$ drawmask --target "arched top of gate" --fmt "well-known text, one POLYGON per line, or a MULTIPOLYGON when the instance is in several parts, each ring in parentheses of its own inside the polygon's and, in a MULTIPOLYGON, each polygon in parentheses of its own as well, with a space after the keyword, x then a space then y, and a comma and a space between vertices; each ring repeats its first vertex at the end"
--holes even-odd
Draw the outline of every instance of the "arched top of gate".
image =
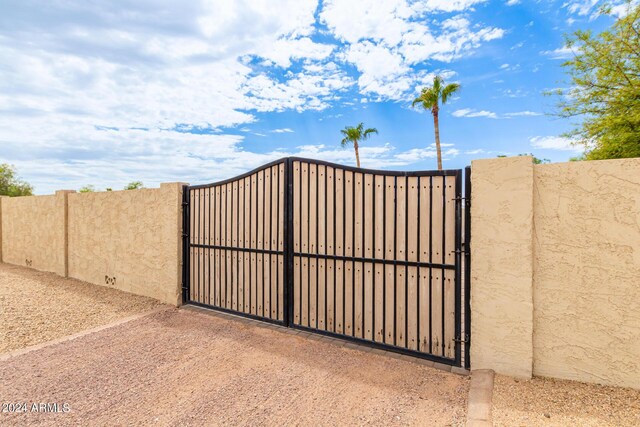
POLYGON ((223 185, 240 180, 277 165, 289 163, 298 162, 319 165, 352 172, 365 174, 385 176, 410 177, 435 176, 462 176, 462 169, 433 170, 411 171, 399 171, 361 168, 320 160, 293 156, 278 159, 258 167, 240 175, 224 180, 211 183, 188 186, 192 189, 213 187, 223 185))

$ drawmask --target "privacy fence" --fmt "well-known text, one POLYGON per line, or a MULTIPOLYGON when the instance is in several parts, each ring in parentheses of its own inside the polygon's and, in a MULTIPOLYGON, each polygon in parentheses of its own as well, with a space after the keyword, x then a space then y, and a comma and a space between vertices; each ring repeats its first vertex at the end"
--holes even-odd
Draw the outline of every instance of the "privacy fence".
POLYGON ((64 190, 48 196, 0 197, 0 259, 4 262, 26 266, 154 298, 177 306, 184 300, 268 321, 339 337, 450 364, 493 369, 502 374, 524 377, 537 375, 640 388, 640 159, 534 165, 530 157, 479 160, 471 163, 471 185, 464 185, 462 171, 404 173, 358 169, 306 159, 283 159, 222 183, 186 187, 179 183, 163 184, 156 189, 78 194, 64 190))
POLYGON ((310 331, 339 336, 459 366, 463 360, 463 321, 464 306, 462 284, 462 171, 389 172, 358 169, 309 159, 287 158, 275 162, 236 178, 215 184, 186 187, 184 195, 185 215, 185 302, 203 305, 310 331))

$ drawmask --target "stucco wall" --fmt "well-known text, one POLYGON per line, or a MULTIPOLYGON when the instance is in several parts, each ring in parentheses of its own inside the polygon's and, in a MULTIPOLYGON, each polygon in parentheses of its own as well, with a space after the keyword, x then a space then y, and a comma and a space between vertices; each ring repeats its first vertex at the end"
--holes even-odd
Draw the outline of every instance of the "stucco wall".
POLYGON ((488 368, 507 375, 520 376, 537 375, 640 388, 640 159, 617 160, 533 165, 530 157, 473 161, 472 166, 472 333, 471 356, 472 369, 488 368))
POLYGON ((75 194, 69 195, 69 276, 92 283, 109 286, 140 295, 144 295, 172 304, 179 304, 180 299, 181 191, 181 183, 162 184, 159 189, 150 189, 110 192, 75 194))
POLYGON ((533 301, 532 288, 533 266, 532 232, 533 228, 533 166, 531 157, 517 157, 472 161, 472 207, 471 230, 472 235, 471 274, 471 298, 472 328, 471 361, 473 369, 492 369, 499 373, 522 377, 530 377, 532 372, 532 349, 533 331, 532 308, 533 301))
POLYGON ((3 197, 1 203, 2 239, 2 262, 31 267, 40 270, 54 272, 64 276, 66 268, 65 259, 65 202, 66 192, 61 191, 53 195, 44 196, 8 197, 3 197))
POLYGON ((640 388, 640 159, 617 160, 536 165, 535 170, 534 207, 535 211, 534 282, 534 374, 592 382, 640 388))

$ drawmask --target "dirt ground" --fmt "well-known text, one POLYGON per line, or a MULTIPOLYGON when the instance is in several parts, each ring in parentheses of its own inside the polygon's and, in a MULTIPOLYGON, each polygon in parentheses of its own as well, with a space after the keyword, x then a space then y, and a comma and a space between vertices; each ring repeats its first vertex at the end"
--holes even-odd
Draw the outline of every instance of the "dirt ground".
POLYGON ((51 273, 40 272, 32 269, 0 263, 0 354, 21 348, 52 340, 101 325, 160 306, 157 301, 101 286, 94 285, 72 279, 66 279, 51 273))
POLYGON ((42 403, 57 403, 60 411, 68 404, 69 412, 49 413, 0 413, 0 425, 79 425, 160 425, 399 425, 448 426, 464 424, 469 381, 467 377, 444 372, 409 360, 354 348, 339 341, 296 333, 292 330, 218 314, 213 315, 188 309, 169 309, 63 343, 51 346, 0 362, 0 397, 11 402, 42 403))
POLYGON ((577 382, 544 378, 535 378, 531 380, 518 380, 508 377, 496 375, 494 384, 493 405, 493 420, 495 426, 614 426, 640 426, 640 391, 626 388, 610 387, 577 382))

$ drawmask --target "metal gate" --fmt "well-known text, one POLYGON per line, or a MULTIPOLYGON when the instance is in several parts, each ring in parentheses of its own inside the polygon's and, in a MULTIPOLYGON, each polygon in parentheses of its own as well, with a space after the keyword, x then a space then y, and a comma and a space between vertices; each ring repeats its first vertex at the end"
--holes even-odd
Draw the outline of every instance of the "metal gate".
MULTIPOLYGON (((348 339, 457 366, 468 365, 469 318, 468 301, 468 273, 462 288, 462 254, 468 267, 468 224, 464 252, 462 245, 462 170, 407 172, 378 171, 354 168, 310 159, 285 158, 229 180, 213 184, 184 187, 184 244, 183 293, 185 303, 200 305, 315 332, 348 339)), ((469 183, 467 179, 467 215, 468 219, 469 183)))

